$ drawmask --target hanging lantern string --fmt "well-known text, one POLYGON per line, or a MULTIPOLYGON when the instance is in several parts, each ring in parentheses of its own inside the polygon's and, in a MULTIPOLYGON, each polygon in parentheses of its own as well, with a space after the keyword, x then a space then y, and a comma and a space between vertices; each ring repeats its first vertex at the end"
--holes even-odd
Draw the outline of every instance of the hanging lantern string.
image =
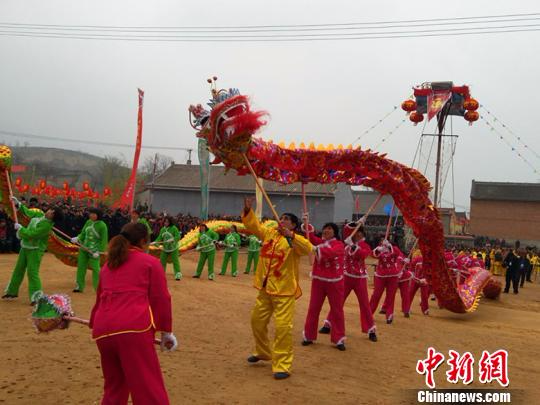
POLYGON ((392 110, 386 114, 373 125, 366 130, 357 138, 352 142, 352 146, 358 142, 365 136, 377 127, 398 109, 398 107, 394 106, 392 110))
POLYGON ((397 125, 390 130, 376 146, 374 149, 376 150, 392 136, 407 120, 408 119, 402 119, 397 125))
POLYGON ((536 158, 540 159, 540 154, 539 154, 534 150, 522 141, 520 136, 518 136, 505 124, 491 112, 483 105, 480 106, 486 113, 492 117, 493 121, 499 124, 500 125, 510 134, 525 148, 530 151, 530 152, 536 156, 536 158))
POLYGON ((499 139, 503 140, 510 149, 517 154, 517 156, 521 158, 533 171, 535 174, 539 172, 538 171, 516 148, 516 147, 511 144, 493 125, 481 115, 480 114, 480 119, 482 119, 490 129, 491 132, 495 132, 499 137, 499 139))

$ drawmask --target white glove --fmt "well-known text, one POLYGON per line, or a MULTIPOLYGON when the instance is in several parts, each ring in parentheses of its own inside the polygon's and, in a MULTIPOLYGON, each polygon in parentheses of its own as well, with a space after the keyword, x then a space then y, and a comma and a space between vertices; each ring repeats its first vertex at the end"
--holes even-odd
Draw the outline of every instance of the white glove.
POLYGON ((152 246, 157 244, 159 242, 152 242, 148 245, 152 246))
POLYGON ((350 236, 348 237, 344 240, 344 243, 350 246, 352 246, 354 244, 351 237, 350 236))
POLYGON ((79 242, 79 241, 77 237, 74 237, 70 239, 70 242, 74 244, 78 244, 79 242))
POLYGON ((174 351, 178 346, 178 342, 174 334, 166 332, 162 332, 161 335, 161 351, 169 351, 167 352, 174 351))
POLYGON ((15 224, 14 222, 14 229, 17 231, 23 227, 20 223, 16 222, 15 224))
POLYGON ((410 263, 410 259, 409 258, 405 258, 404 260, 403 258, 403 262, 407 264, 410 263))
POLYGON ((392 246, 390 242, 386 239, 383 241, 383 245, 387 247, 391 247, 392 246))
POLYGON ((93 254, 92 252, 92 256, 94 259, 98 259, 100 255, 99 256, 99 252, 94 252, 93 254))
POLYGON ((11 196, 10 198, 16 206, 18 209, 21 204, 21 203, 15 196, 11 196))

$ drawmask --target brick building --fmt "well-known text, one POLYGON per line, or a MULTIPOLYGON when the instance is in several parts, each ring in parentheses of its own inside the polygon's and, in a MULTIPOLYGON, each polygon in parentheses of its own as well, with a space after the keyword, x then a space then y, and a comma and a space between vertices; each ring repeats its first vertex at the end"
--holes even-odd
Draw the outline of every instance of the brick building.
POLYGON ((470 232, 477 236, 485 236, 495 239, 504 239, 508 242, 519 240, 524 244, 540 245, 540 183, 511 183, 489 182, 478 182, 473 180, 471 190, 470 232))

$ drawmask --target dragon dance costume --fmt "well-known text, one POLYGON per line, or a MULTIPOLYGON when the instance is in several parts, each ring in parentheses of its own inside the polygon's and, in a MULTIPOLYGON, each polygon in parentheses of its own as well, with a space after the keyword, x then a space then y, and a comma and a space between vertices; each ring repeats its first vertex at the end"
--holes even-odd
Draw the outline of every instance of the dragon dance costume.
POLYGON ((295 234, 291 241, 292 248, 286 239, 274 228, 266 228, 262 226, 252 210, 247 213, 243 212, 242 220, 247 230, 263 242, 260 255, 260 259, 254 277, 254 286, 259 292, 251 316, 251 323, 255 344, 253 355, 257 360, 271 360, 273 373, 290 373, 293 359, 292 325, 294 316, 295 300, 301 296, 301 290, 299 284, 299 261, 301 256, 306 256, 311 252, 313 247, 309 241, 301 235, 295 234), (270 344, 268 336, 268 324, 273 314, 275 321, 275 335, 273 344, 270 344))
POLYGON ((162 227, 158 236, 154 242, 162 242, 162 251, 160 255, 160 261, 163 267, 164 271, 166 271, 167 262, 170 257, 172 263, 176 280, 181 280, 182 276, 179 260, 178 242, 179 242, 181 235, 179 229, 174 225, 162 227))
POLYGON ((76 290, 83 292, 85 288, 86 280, 85 280, 88 267, 92 268, 92 280, 94 290, 97 290, 99 280, 100 266, 100 252, 106 252, 108 243, 108 230, 104 221, 100 220, 95 221, 88 219, 80 233, 75 239, 83 246, 91 252, 79 248, 77 263, 76 290))
MULTIPOLYGON (((346 239, 347 245, 345 248, 344 261, 344 288, 343 305, 350 294, 353 290, 357 298, 360 312, 360 321, 362 332, 368 334, 371 340, 376 340, 376 327, 369 303, 368 282, 368 274, 366 268, 365 261, 372 253, 371 247, 366 243, 364 237, 356 242, 346 239)), ((330 311, 323 326, 331 330, 333 323, 332 314, 330 311)), ((344 229, 344 237, 347 238, 355 227, 348 225, 344 229)))
POLYGON ((410 265, 411 269, 413 273, 413 282, 411 286, 410 295, 410 302, 412 306, 416 292, 420 289, 420 306, 421 310, 424 315, 429 315, 429 303, 430 287, 427 281, 427 276, 425 271, 423 267, 423 263, 421 254, 416 254, 418 255, 413 255, 410 265))
POLYGON ((39 275, 39 270, 42 258, 47 246, 47 241, 54 224, 51 220, 47 219, 41 210, 30 209, 20 203, 19 208, 23 214, 31 218, 27 227, 20 227, 16 233, 17 238, 21 240, 21 247, 17 261, 10 280, 5 290, 6 298, 14 297, 18 296, 19 289, 24 277, 25 272, 27 272, 28 282, 28 289, 30 300, 35 292, 42 290, 42 284, 39 275))
POLYGON ((251 272, 251 268, 253 268, 253 273, 255 273, 257 266, 259 258, 260 247, 262 242, 254 235, 250 235, 248 238, 248 256, 247 261, 246 268, 244 272, 245 274, 249 274, 251 272))
POLYGON ((198 263, 195 276, 193 277, 199 278, 203 270, 206 261, 208 261, 208 278, 213 281, 214 277, 214 261, 216 252, 216 248, 214 242, 219 239, 219 235, 215 232, 211 230, 207 230, 206 232, 200 232, 198 244, 197 249, 200 250, 200 254, 198 263))
POLYGON ((329 318, 332 319, 331 336, 331 342, 337 345, 343 345, 345 338, 345 327, 343 307, 344 299, 343 267, 344 253, 344 243, 334 238, 328 240, 324 240, 309 232, 309 240, 316 248, 316 257, 314 262, 311 276, 312 280, 310 301, 303 334, 304 342, 311 342, 317 340, 317 332, 320 312, 325 299, 327 296, 330 306, 330 314, 329 318))
POLYGON ((240 235, 236 232, 231 232, 226 235, 224 241, 225 249, 225 253, 223 259, 220 275, 225 275, 227 268, 229 260, 231 261, 232 272, 232 276, 235 277, 237 276, 237 270, 238 256, 239 248, 241 244, 241 240, 240 235))
POLYGON ((373 314, 376 311, 383 293, 386 289, 385 307, 385 311, 387 323, 392 323, 393 318, 395 295, 398 288, 398 282, 400 275, 400 270, 397 266, 397 253, 389 242, 384 241, 382 245, 373 250, 373 254, 379 261, 376 268, 374 280, 374 290, 370 302, 370 307, 373 314))

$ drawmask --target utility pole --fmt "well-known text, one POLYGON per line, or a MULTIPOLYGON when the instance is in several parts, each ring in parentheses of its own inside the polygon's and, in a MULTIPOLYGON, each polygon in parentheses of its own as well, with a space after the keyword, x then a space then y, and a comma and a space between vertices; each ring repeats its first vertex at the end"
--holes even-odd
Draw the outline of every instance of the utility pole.
POLYGON ((158 158, 158 154, 156 153, 154 157, 154 161, 152 173, 152 177, 150 193, 149 200, 149 211, 152 212, 153 201, 154 195, 154 188, 156 173, 158 158))
POLYGON ((187 165, 191 165, 192 164, 192 160, 191 158, 193 149, 187 149, 188 155, 187 165))

